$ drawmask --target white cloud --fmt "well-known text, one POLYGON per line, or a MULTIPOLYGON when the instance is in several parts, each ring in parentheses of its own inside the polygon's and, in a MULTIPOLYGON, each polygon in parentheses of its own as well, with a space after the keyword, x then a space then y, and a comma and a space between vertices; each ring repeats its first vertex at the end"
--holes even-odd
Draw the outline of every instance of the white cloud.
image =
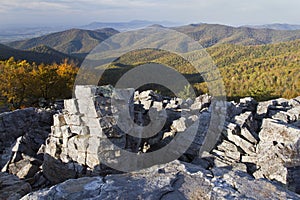
POLYGON ((52 1, 47 1, 29 0, 9 0, 11 1, 1 2, 0 3, 0 8, 5 8, 5 11, 8 12, 16 10, 22 11, 27 10, 37 11, 40 10, 61 10, 69 8, 65 5, 61 3, 52 1))
POLYGON ((95 21, 126 21, 135 19, 162 20, 176 21, 189 23, 196 22, 214 22, 230 24, 265 23, 270 23, 279 21, 296 23, 300 23, 300 17, 298 9, 300 6, 300 0, 250 0, 184 0, 186 1, 178 0, 10 0, 8 1, 0 1, 0 12, 2 15, 1 23, 13 21, 36 20, 44 21, 48 18, 63 19, 60 21, 78 21, 82 22, 95 21))

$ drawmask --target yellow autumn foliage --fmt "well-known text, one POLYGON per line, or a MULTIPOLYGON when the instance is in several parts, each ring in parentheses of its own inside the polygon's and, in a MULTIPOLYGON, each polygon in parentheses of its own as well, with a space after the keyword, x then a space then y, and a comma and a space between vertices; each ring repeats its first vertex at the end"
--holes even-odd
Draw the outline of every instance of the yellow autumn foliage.
POLYGON ((50 102, 54 101, 56 99, 71 98, 73 86, 78 69, 75 65, 67 62, 67 60, 60 64, 55 64, 49 65, 30 63, 25 60, 21 61, 15 61, 13 57, 6 61, 0 61, 0 93, 2 104, 8 104, 13 109, 24 107, 37 105, 40 98, 42 98, 50 102))

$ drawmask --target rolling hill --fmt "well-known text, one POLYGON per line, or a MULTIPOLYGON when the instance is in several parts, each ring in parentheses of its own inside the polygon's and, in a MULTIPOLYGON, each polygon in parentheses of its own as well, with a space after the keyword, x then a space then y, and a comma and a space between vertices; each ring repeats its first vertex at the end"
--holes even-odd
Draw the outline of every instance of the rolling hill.
MULTIPOLYGON (((300 30, 284 30, 262 29, 243 27, 236 27, 214 24, 191 24, 186 26, 174 27, 173 29, 188 35, 201 43, 205 48, 221 44, 234 44, 247 46, 248 45, 256 45, 276 43, 297 40, 295 39, 300 39, 300 30)), ((94 30, 72 29, 65 31, 50 34, 39 37, 26 40, 8 43, 8 46, 15 48, 24 50, 33 48, 41 45, 45 45, 63 53, 83 58, 95 47, 102 41, 119 32, 111 28, 103 28, 105 29, 94 30)))
POLYGON ((173 28, 178 31, 186 34, 193 38, 201 43, 203 47, 210 47, 219 44, 227 44, 250 45, 256 45, 276 43, 290 41, 300 39, 300 30, 296 30, 292 31, 288 30, 258 29, 246 27, 234 27, 222 25, 214 24, 192 24, 190 25, 173 28))
POLYGON ((50 34, 39 37, 21 41, 17 41, 9 43, 8 42, 8 46, 19 49, 23 50, 27 50, 41 45, 45 45, 63 53, 71 55, 84 56, 88 53, 102 41, 106 39, 110 36, 119 32, 115 30, 110 28, 106 28, 104 29, 94 30, 94 31, 78 29, 72 29, 65 31, 50 34))
POLYGON ((17 60, 26 60, 30 62, 49 64, 62 62, 65 58, 76 63, 81 63, 81 60, 79 59, 66 54, 64 54, 44 45, 38 46, 29 50, 19 50, 0 44, 0 60, 6 60, 10 58, 10 57, 14 57, 16 61, 17 60))

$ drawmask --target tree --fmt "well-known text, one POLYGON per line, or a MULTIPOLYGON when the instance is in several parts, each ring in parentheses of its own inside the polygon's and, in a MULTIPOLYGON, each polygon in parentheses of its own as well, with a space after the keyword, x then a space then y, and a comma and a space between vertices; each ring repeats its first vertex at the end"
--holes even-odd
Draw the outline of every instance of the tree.
POLYGON ((17 108, 24 104, 28 88, 30 84, 30 76, 29 74, 32 69, 31 65, 25 61, 17 62, 12 58, 0 64, 0 79, 1 81, 0 86, 0 90, 1 96, 3 96, 8 103, 11 104, 12 107, 17 108))
POLYGON ((31 64, 24 60, 22 61, 16 61, 12 58, 8 59, 10 60, 0 62, 0 94, 5 103, 9 104, 12 109, 16 109, 22 107, 33 106, 37 105, 40 98, 42 98, 50 102, 56 99, 61 98, 71 98, 73 86, 78 69, 73 63, 69 64, 66 59, 62 64, 43 65, 45 64, 36 65, 35 62, 31 64))

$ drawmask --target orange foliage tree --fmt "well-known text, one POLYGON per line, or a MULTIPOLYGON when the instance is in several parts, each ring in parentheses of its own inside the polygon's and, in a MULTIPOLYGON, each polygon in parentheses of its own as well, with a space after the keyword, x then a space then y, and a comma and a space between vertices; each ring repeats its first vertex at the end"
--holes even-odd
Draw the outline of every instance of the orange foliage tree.
POLYGON ((74 82, 78 69, 73 63, 69 64, 66 59, 62 64, 43 65, 45 64, 36 65, 35 62, 31 64, 24 60, 22 61, 15 61, 12 57, 9 60, 0 62, 0 94, 2 102, 7 104, 14 109, 22 107, 33 106, 37 105, 41 97, 49 102, 50 102, 56 99, 69 98, 71 97, 74 82))

